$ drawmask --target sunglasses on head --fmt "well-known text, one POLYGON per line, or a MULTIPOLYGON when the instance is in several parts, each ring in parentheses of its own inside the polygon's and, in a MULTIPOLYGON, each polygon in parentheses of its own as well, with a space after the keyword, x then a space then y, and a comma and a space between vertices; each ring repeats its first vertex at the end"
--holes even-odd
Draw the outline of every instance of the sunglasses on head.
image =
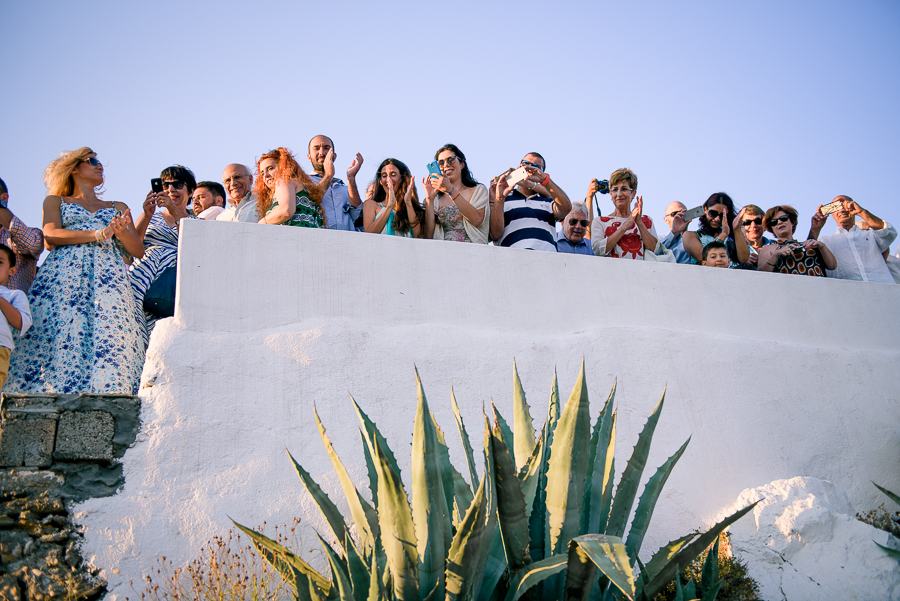
POLYGON ((712 209, 707 209, 708 214, 711 219, 715 219, 721 216, 723 216, 723 213, 712 209))
POLYGON ((568 220, 568 224, 571 226, 575 226, 575 225, 579 224, 584 227, 588 226, 590 222, 588 220, 582 219, 581 220, 574 218, 568 220))
POLYGON ((180 180, 174 180, 172 181, 167 181, 163 182, 163 189, 166 189, 170 186, 177 190, 183 189, 185 185, 185 182, 180 180))
POLYGON ((782 216, 769 220, 768 223, 769 227, 775 227, 779 222, 783 223, 791 220, 789 215, 782 215, 782 216))
POLYGON ((82 161, 90 164, 91 166, 96 167, 102 167, 102 163, 94 157, 90 157, 85 159, 82 161))
POLYGON ((757 217, 757 218, 745 220, 741 221, 741 225, 744 226, 748 226, 752 224, 761 225, 762 223, 762 218, 757 217))
POLYGON ((454 156, 451 156, 444 160, 439 160, 437 161, 438 165, 442 167, 446 164, 448 166, 452 165, 457 161, 458 157, 454 156))

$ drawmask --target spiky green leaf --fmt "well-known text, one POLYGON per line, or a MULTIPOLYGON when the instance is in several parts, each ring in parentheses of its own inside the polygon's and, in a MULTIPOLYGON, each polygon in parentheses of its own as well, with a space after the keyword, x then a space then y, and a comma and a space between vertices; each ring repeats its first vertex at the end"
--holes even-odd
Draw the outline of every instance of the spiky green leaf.
POLYGON ((370 450, 366 434, 362 428, 359 431, 369 483, 370 497, 375 510, 377 513, 377 484, 378 478, 373 459, 370 450))
POLYGON ((704 596, 711 589, 719 582, 718 558, 719 550, 719 543, 720 537, 717 537, 713 546, 707 554, 701 573, 700 590, 704 592, 704 596))
POLYGON ((557 575, 566 569, 567 561, 568 557, 567 554, 558 554, 531 564, 517 575, 510 584, 510 588, 505 601, 517 601, 531 588, 548 578, 557 575))
POLYGON ((633 601, 635 593, 634 586, 634 577, 625 546, 621 538, 597 534, 589 534, 574 538, 569 544, 565 590, 565 598, 570 599, 588 600, 597 569, 620 590, 625 597, 633 601))
POLYGON ((347 572, 355 601, 366 601, 370 582, 370 576, 369 571, 361 555, 349 533, 345 533, 344 546, 346 553, 347 572))
MULTIPOLYGON (((445 435, 439 425, 433 413, 432 412, 431 417, 433 423, 438 444, 438 453, 441 477, 445 498, 446 506, 450 514, 449 518, 452 522, 452 511, 454 506, 455 490, 454 469, 450 461, 449 449, 447 445, 445 435)), ((448 533, 446 540, 448 548, 453 534, 448 533)))
POLYGON ((340 544, 343 540, 343 534, 347 529, 343 516, 324 491, 315 482, 310 475, 293 457, 289 451, 286 451, 299 477, 331 529, 335 540, 340 544))
POLYGON ((612 485, 614 474, 615 435, 616 414, 614 402, 617 383, 615 382, 601 411, 595 429, 596 443, 592 435, 592 445, 596 444, 592 460, 588 467, 590 475, 590 486, 585 489, 585 506, 582 513, 582 532, 591 533, 604 533, 611 503, 612 485))
POLYGON ((538 466, 539 472, 534 498, 529 516, 530 555, 533 561, 539 561, 550 555, 550 537, 546 514, 546 504, 547 472, 554 433, 560 416, 559 402, 558 381, 555 368, 548 403, 547 415, 541 434, 542 447, 538 466))
POLYGON ((900 550, 888 547, 876 542, 874 543, 887 553, 891 557, 897 560, 900 560, 900 550))
POLYGON ((475 466, 473 449, 462 418, 453 388, 451 386, 451 403, 465 455, 470 478, 471 488, 473 491, 477 488, 479 481, 475 466))
POLYGON ((638 559, 638 564, 641 565, 641 581, 648 583, 652 576, 659 572, 665 564, 669 562, 677 553, 697 537, 701 533, 697 532, 693 532, 669 542, 658 550, 645 565, 641 564, 640 559, 638 559))
POLYGON ((475 560, 475 572, 473 576, 473 591, 479 591, 482 587, 486 572, 479 567, 488 564, 491 552, 494 548, 494 541, 499 531, 498 522, 498 509, 495 461, 493 454, 492 432, 486 416, 484 416, 484 428, 483 445, 485 464, 485 497, 484 538, 477 552, 475 560))
POLYGON ((529 540, 525 498, 516 472, 516 468, 508 448, 502 439, 499 427, 495 426, 492 431, 491 440, 495 472, 500 531, 505 549, 506 561, 511 569, 518 570, 530 561, 528 549, 529 540))
POLYGON ((335 585, 337 592, 337 598, 340 601, 355 601, 351 584, 344 569, 335 553, 322 537, 318 536, 321 545, 325 552, 331 568, 332 576, 332 580, 335 585))
POLYGON ((451 468, 454 480, 454 511, 453 524, 456 528, 462 521, 473 500, 474 496, 470 487, 461 474, 455 468, 451 468))
POLYGON ((477 596, 473 601, 491 601, 496 599, 497 587, 499 581, 508 571, 508 564, 506 560, 506 554, 502 538, 499 531, 499 523, 495 527, 494 534, 489 554, 482 570, 483 574, 481 583, 477 591, 477 596))
POLYGON ((473 587, 472 576, 475 568, 474 563, 478 556, 485 537, 485 514, 487 506, 485 496, 486 478, 483 476, 473 500, 454 537, 447 557, 446 578, 447 600, 468 599, 473 587))
POLYGON ((893 492, 882 487, 874 482, 872 482, 875 487, 887 496, 893 501, 900 506, 900 496, 893 492))
POLYGON ((369 584, 367 600, 365 601, 381 601, 387 598, 383 588, 377 558, 373 556, 370 561, 369 572, 369 584))
MULTIPOLYGON (((532 453, 535 446, 535 432, 529 406, 526 401, 525 393, 514 361, 513 425, 514 447, 515 462, 518 469, 522 469, 526 464, 532 453)), ((512 444, 512 440, 508 440, 506 444, 512 444)))
MULTIPOLYGON (((377 441, 383 452, 386 460, 391 468, 399 477, 401 473, 395 457, 388 444, 378 429, 376 425, 359 406, 351 395, 351 401, 359 419, 361 424, 364 441, 372 458, 374 466, 376 454, 374 451, 374 442, 377 441)), ((373 490, 373 495, 377 494, 373 490)))
POLYGON ((494 417, 495 425, 500 428, 502 438, 505 444, 510 448, 514 448, 514 435, 507 423, 498 410, 492 398, 491 401, 491 405, 494 417))
POLYGON ((531 515, 539 485, 542 471, 542 466, 544 439, 543 431, 538 439, 537 444, 528 462, 522 469, 519 474, 519 479, 521 480, 522 490, 526 507, 526 521, 530 524, 531 515))

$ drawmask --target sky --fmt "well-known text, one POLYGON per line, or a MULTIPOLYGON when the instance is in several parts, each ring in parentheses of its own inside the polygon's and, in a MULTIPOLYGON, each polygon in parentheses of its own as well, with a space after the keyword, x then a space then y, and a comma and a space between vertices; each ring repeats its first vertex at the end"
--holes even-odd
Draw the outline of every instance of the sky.
MULTIPOLYGON (((547 158, 547 171, 573 201, 582 199, 592 178, 606 179, 616 168, 629 167, 639 176, 638 193, 661 234, 668 230, 662 220, 667 203, 678 200, 693 208, 719 190, 730 194, 738 206, 790 204, 799 209, 802 232, 817 206, 845 193, 888 222, 898 222, 893 172, 900 156, 900 3, 894 2, 483 2, 104 2, 0 2, 0 174, 10 189, 10 208, 29 225, 41 224, 42 170, 63 151, 89 145, 105 165, 105 199, 127 202, 137 218, 153 177, 170 164, 188 165, 199 180, 220 180, 224 166, 235 161, 252 165, 261 154, 279 145, 293 149, 305 170, 308 139, 321 132, 335 140, 337 177, 343 177, 356 151, 366 158, 358 179, 362 189, 385 157, 399 158, 420 179, 438 147, 451 141, 461 148, 476 179, 485 183, 533 150, 547 158)), ((606 195, 599 202, 604 215, 614 208, 606 195)))

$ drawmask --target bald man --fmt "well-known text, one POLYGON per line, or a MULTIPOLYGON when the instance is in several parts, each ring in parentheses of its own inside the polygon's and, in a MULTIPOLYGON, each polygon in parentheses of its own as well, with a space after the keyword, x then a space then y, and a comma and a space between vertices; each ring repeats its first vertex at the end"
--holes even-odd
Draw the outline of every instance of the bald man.
POLYGON ((682 240, 682 235, 688 228, 689 221, 683 221, 684 214, 687 208, 683 203, 675 201, 671 203, 667 206, 664 218, 665 223, 670 227, 670 234, 660 241, 664 247, 672 251, 676 259, 677 263, 691 264, 691 256, 684 248, 682 240))
POLYGON ((222 177, 225 189, 228 195, 228 207, 218 215, 216 220, 229 221, 236 221, 252 223, 257 223, 259 219, 257 213, 256 198, 252 193, 253 178, 246 166, 239 164, 230 164, 224 169, 222 177))

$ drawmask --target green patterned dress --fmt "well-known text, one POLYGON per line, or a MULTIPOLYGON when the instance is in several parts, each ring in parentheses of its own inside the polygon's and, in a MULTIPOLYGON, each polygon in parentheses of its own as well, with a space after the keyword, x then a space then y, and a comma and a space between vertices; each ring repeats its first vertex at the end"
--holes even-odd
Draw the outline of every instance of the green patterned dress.
MULTIPOLYGON (((302 190, 296 194, 296 207, 294 215, 287 221, 280 225, 284 225, 300 227, 321 228, 325 227, 324 220, 315 203, 309 196, 306 190, 302 190)), ((277 205, 277 201, 267 211, 267 216, 277 205)))

